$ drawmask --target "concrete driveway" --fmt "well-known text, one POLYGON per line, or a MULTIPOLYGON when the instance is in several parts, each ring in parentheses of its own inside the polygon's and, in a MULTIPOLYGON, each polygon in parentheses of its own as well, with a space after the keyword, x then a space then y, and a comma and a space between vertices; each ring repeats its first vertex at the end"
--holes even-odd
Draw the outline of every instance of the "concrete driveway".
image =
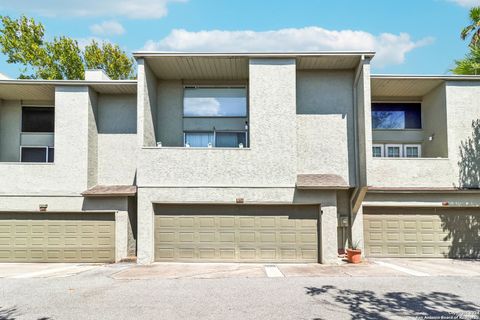
POLYGON ((334 265, 306 264, 246 264, 224 263, 157 263, 147 266, 140 266, 134 265, 113 275, 113 279, 124 280, 147 279, 179 279, 192 278, 203 279, 226 278, 271 278, 294 277, 393 277, 420 276, 424 277, 433 276, 480 276, 480 261, 467 261, 444 259, 371 259, 360 264, 356 265, 341 263, 334 265))
POLYGON ((413 276, 417 277, 440 276, 454 276, 471 277, 480 276, 480 261, 440 259, 371 259, 357 265, 349 264, 339 261, 338 265, 304 264, 252 264, 230 263, 156 263, 146 266, 140 266, 132 263, 128 264, 124 263, 107 265, 101 264, 55 263, 6 263, 0 264, 0 278, 47 278, 70 277, 91 270, 102 268, 111 271, 111 278, 119 280, 166 279, 210 279, 233 278, 262 278, 307 277, 400 277, 413 276))
POLYGON ((0 265, 5 277, 0 278, 0 320, 41 319, 183 319, 391 319, 480 319, 480 276, 475 275, 479 270, 479 262, 434 260, 424 261, 389 259, 379 259, 360 265, 323 266, 319 265, 275 265, 276 269, 270 265, 230 264, 156 264, 146 267, 129 264, 95 265, 62 265, 32 266, 17 265, 26 272, 5 273, 5 265, 0 265), (85 266, 91 269, 72 274, 72 270, 79 270, 85 266), (467 270, 459 277, 456 269, 467 270), (431 271, 430 266, 437 266, 437 274, 431 271), (424 275, 415 272, 429 273, 424 275))

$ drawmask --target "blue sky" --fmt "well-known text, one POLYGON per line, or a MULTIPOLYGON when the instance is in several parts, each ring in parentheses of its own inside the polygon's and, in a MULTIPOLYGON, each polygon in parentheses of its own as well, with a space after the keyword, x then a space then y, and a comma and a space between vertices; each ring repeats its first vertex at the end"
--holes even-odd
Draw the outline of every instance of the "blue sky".
MULTIPOLYGON (((169 51, 254 51, 373 50, 378 53, 372 64, 373 73, 429 74, 446 74, 453 65, 453 60, 463 57, 467 50, 467 43, 458 38, 460 31, 468 22, 468 11, 471 6, 480 5, 480 0, 352 0, 332 1, 310 0, 244 0, 240 1, 214 0, 70 0, 16 1, 0 0, 0 14, 15 17, 22 13, 33 17, 45 25, 48 38, 65 35, 75 38, 83 45, 93 38, 117 43, 129 52, 143 49, 169 51)), ((5 56, 0 55, 0 71, 11 77, 18 76, 18 66, 7 65, 5 56)))

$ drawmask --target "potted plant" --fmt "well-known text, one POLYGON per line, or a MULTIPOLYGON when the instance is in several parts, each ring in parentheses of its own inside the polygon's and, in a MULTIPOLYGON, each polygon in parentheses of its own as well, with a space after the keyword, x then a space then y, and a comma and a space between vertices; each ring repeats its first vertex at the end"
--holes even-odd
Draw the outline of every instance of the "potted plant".
POLYGON ((360 241, 356 241, 356 242, 352 244, 351 248, 347 248, 346 250, 347 256, 347 260, 349 263, 353 263, 356 264, 361 262, 361 256, 360 241))

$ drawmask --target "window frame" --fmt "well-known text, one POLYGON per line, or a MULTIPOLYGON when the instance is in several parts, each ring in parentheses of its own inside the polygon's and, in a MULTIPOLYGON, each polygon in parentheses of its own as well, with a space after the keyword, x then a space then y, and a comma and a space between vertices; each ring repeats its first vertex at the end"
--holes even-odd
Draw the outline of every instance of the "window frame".
POLYGON ((243 149, 239 147, 217 147, 216 144, 216 139, 217 133, 241 133, 245 134, 245 138, 246 146, 245 144, 243 148, 248 148, 248 132, 247 130, 243 131, 239 130, 215 130, 211 131, 207 130, 190 130, 186 131, 183 131, 183 147, 186 148, 206 148, 227 149, 243 149), (212 147, 207 147, 209 146, 203 147, 187 147, 186 144, 186 138, 187 134, 193 134, 195 133, 212 133, 213 135, 212 147))
POLYGON ((375 158, 381 158, 385 157, 385 145, 383 144, 372 144, 372 157, 375 158), (380 157, 375 157, 373 153, 373 148, 375 147, 380 147, 381 149, 381 153, 380 157))
POLYGON ((385 144, 385 157, 388 158, 403 158, 403 145, 401 144, 385 144), (399 156, 397 157, 390 157, 388 154, 388 148, 390 148, 391 147, 398 147, 399 149, 399 156))
POLYGON ((52 149, 54 153, 55 148, 54 147, 46 146, 39 146, 27 145, 25 146, 20 146, 20 163, 39 163, 52 164, 56 161, 55 160, 54 158, 52 162, 49 161, 49 156, 50 154, 49 149, 52 149), (22 156, 23 152, 23 149, 45 149, 45 161, 41 162, 35 162, 27 161, 23 161, 22 156))
POLYGON ((403 153, 405 158, 421 158, 422 156, 422 151, 421 144, 404 144, 403 147, 403 153), (407 154, 407 147, 414 147, 418 149, 418 157, 408 157, 407 154))

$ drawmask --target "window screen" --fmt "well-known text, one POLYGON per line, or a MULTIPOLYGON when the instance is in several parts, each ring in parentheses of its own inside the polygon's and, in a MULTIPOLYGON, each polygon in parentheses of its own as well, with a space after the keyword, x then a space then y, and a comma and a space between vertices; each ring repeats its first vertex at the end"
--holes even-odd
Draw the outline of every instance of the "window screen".
POLYGON ((22 107, 22 132, 54 132, 54 107, 22 107))

